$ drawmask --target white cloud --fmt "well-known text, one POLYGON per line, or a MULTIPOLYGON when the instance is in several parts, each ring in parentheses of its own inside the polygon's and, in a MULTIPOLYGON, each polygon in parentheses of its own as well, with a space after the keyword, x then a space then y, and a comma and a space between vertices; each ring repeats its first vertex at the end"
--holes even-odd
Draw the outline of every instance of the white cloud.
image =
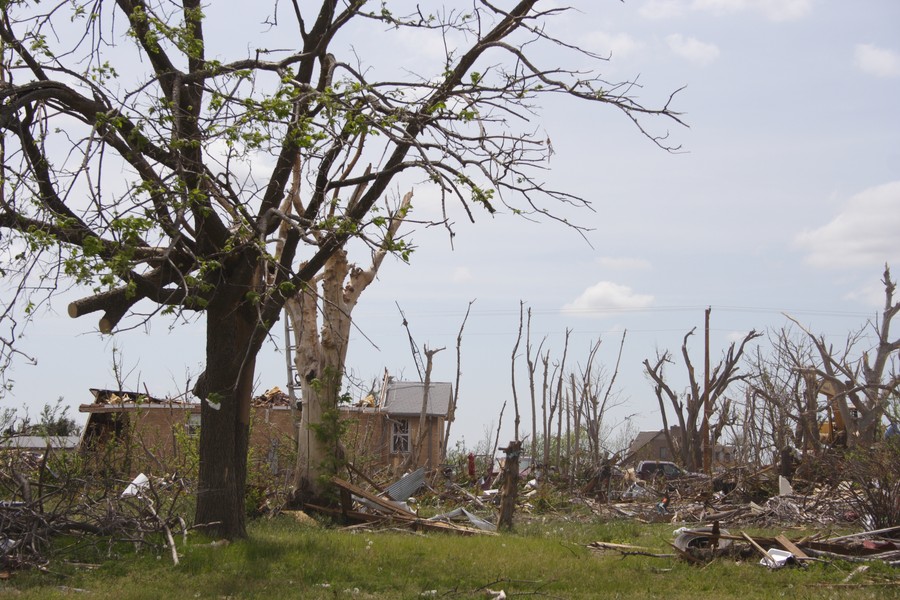
POLYGON ((749 331, 732 331, 726 334, 726 339, 729 343, 733 343, 737 345, 741 343, 746 337, 749 333, 749 331))
POLYGON ((650 0, 639 9, 639 13, 642 17, 650 19, 664 19, 678 17, 684 14, 686 7, 684 0, 650 0))
POLYGON ((886 263, 900 263, 900 238, 897 234, 900 229, 900 181, 895 181, 865 190, 852 197, 841 212, 825 225, 816 229, 804 231, 796 236, 795 243, 806 252, 806 262, 817 267, 841 267, 878 266, 886 263))
POLYGON ((645 308, 653 303, 653 296, 635 293, 630 287, 608 281, 601 281, 588 288, 572 302, 563 306, 563 313, 594 313, 612 310, 645 308))
POLYGON ((650 262, 644 259, 627 257, 600 257, 597 261, 600 266, 607 268, 619 270, 644 270, 652 268, 650 262))
POLYGON ((584 36, 583 42, 587 49, 593 52, 604 56, 608 55, 613 59, 621 59, 633 54, 642 48, 643 44, 629 35, 625 33, 614 34, 601 31, 594 31, 584 36))
POLYGON ((474 279, 473 275, 470 269, 466 267, 458 267, 453 270, 451 277, 451 281, 454 283, 463 283, 471 281, 474 279))
POLYGON ((855 49, 855 61, 858 68, 865 73, 878 77, 889 78, 900 76, 900 55, 890 50, 879 48, 871 44, 858 44, 855 49))
POLYGON ((869 283, 844 295, 845 299, 854 301, 876 308, 883 308, 885 304, 885 290, 883 284, 879 283, 869 283))
POLYGON ((687 38, 678 33, 667 36, 666 40, 671 50, 681 57, 693 63, 701 66, 705 66, 711 63, 719 56, 719 48, 713 44, 702 42, 694 38, 687 38))
POLYGON ((775 22, 794 20, 804 17, 811 12, 815 0, 692 0, 691 9, 701 11, 708 11, 718 15, 748 11, 758 12, 768 19, 775 22))

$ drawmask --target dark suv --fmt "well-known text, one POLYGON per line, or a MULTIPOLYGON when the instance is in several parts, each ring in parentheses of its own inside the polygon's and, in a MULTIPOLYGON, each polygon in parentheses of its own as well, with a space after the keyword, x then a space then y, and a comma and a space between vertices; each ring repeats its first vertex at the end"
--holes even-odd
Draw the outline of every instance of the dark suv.
POLYGON ((636 476, 641 479, 648 480, 657 478, 674 479, 680 478, 688 475, 685 471, 672 462, 664 461, 649 461, 645 460, 638 463, 635 472, 636 476))

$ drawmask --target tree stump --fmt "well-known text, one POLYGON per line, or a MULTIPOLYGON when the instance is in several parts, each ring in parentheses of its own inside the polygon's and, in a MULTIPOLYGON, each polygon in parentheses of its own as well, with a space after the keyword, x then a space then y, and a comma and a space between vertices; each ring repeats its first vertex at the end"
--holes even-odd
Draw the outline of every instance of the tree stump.
POLYGON ((517 439, 509 443, 508 447, 500 449, 505 452, 505 459, 501 477, 500 502, 500 510, 498 522, 498 529, 512 529, 513 518, 517 496, 519 473, 519 464, 522 442, 517 439))

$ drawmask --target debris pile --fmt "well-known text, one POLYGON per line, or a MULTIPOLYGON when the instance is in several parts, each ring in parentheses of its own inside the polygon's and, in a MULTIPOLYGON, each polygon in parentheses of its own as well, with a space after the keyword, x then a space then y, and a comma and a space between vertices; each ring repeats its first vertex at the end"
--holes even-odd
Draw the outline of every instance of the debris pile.
POLYGON ((681 557, 693 563, 704 564, 721 555, 740 555, 744 557, 755 554, 761 557, 760 564, 772 568, 780 568, 786 565, 803 565, 812 560, 840 560, 852 562, 882 561, 891 566, 900 566, 900 541, 884 536, 900 531, 900 526, 873 531, 867 531, 845 536, 826 538, 821 533, 792 540, 782 533, 773 537, 752 536, 742 530, 736 535, 720 528, 717 521, 713 526, 694 529, 682 528, 675 531, 675 538, 671 545, 681 557))
MULTIPOLYGON (((337 517, 354 524, 385 525, 409 527, 414 530, 442 531, 466 535, 493 534, 497 527, 463 508, 429 518, 423 518, 411 510, 406 502, 396 500, 386 493, 383 497, 370 492, 352 483, 333 476, 331 481, 341 492, 341 509, 309 504, 305 506, 310 509, 337 517)), ((424 483, 424 470, 420 469, 405 476, 388 488, 396 494, 411 490, 414 494, 424 483)))
POLYGON ((90 476, 67 470, 66 463, 54 462, 46 453, 36 465, 28 454, 8 454, 0 468, 0 494, 7 499, 0 501, 0 572, 31 567, 43 568, 49 563, 53 539, 63 535, 72 537, 70 548, 95 547, 98 556, 104 556, 111 542, 126 541, 138 548, 146 548, 158 551, 166 547, 171 551, 173 561, 177 564, 174 536, 186 533, 186 522, 177 513, 178 500, 184 491, 184 482, 179 479, 154 479, 139 477, 130 483, 113 477, 90 476))

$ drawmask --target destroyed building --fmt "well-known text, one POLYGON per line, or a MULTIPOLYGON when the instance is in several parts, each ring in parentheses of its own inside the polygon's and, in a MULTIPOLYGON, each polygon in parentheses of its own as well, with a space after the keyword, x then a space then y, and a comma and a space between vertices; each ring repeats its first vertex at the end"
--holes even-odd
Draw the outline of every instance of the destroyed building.
MULTIPOLYGON (((123 473, 133 475, 145 470, 152 471, 186 457, 188 438, 199 434, 201 404, 177 399, 162 399, 140 392, 91 388, 94 403, 79 405, 79 412, 89 414, 82 437, 81 450, 88 458, 123 473)), ((294 451, 293 433, 295 419, 287 395, 276 388, 252 399, 250 446, 253 459, 274 471, 293 467, 285 457, 294 451)))
MULTIPOLYGON (((81 443, 82 453, 104 466, 131 475, 185 458, 184 440, 199 433, 201 404, 177 399, 163 399, 133 391, 90 389, 95 401, 80 406, 79 411, 88 415, 81 443)), ((371 397, 356 405, 341 404, 339 408, 342 418, 347 421, 347 445, 352 459, 358 458, 372 468, 401 465, 419 436, 425 388, 422 382, 394 381, 388 378, 378 398, 371 397)), ((251 459, 271 472, 294 468, 291 459, 296 447, 295 436, 300 419, 301 403, 292 408, 289 396, 276 387, 252 399, 250 446, 251 459)), ((452 399, 452 384, 433 382, 430 386, 424 420, 423 444, 415 466, 435 467, 441 463, 445 426, 452 399)))

